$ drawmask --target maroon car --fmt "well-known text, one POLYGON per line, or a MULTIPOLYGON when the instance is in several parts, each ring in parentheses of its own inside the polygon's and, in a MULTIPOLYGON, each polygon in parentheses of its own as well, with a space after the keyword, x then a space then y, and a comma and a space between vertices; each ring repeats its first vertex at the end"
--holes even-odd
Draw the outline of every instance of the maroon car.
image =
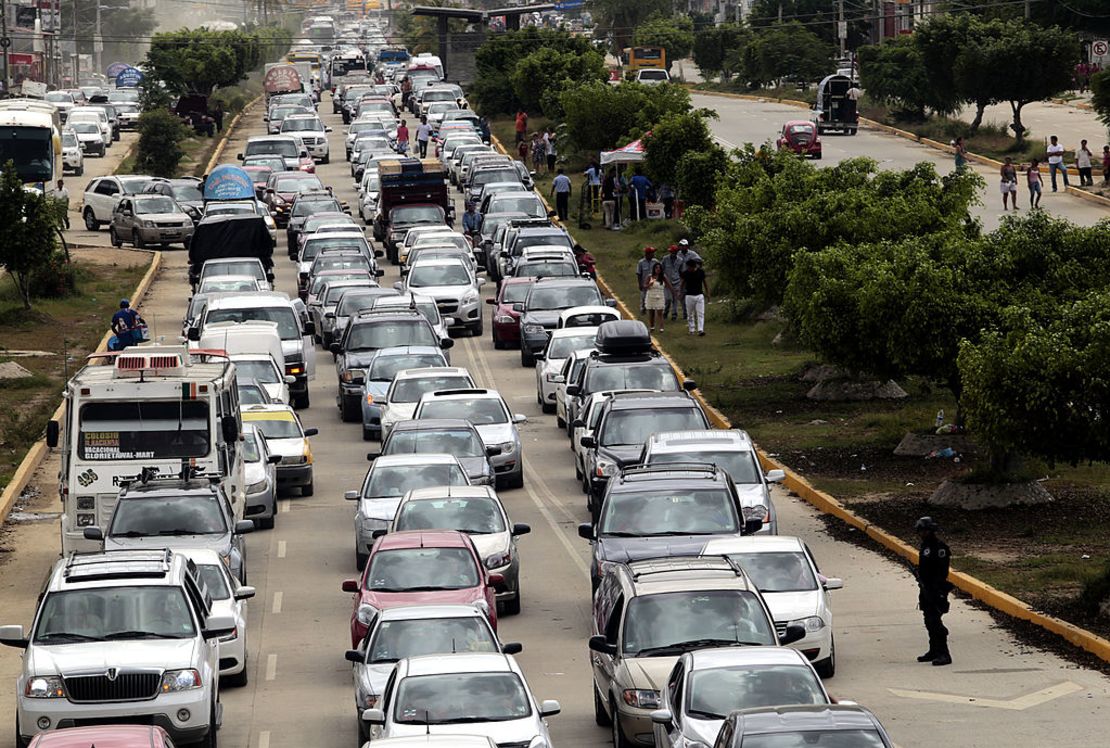
POLYGON ((119 724, 64 728, 37 734, 30 742, 28 748, 89 748, 94 745, 103 748, 173 748, 173 744, 165 730, 160 726, 119 724))
POLYGON ((463 604, 478 607, 486 614, 495 630, 497 625, 495 586, 505 584, 502 575, 488 573, 471 539, 462 533, 454 530, 422 530, 389 533, 379 538, 372 547, 361 580, 347 580, 342 583, 342 591, 355 593, 351 622, 352 647, 357 648, 380 610, 399 606, 439 604, 463 604))
POLYGON ((486 299, 487 303, 495 306, 491 328, 493 342, 496 349, 503 349, 509 347, 518 347, 520 343, 520 317, 522 313, 524 300, 536 279, 532 277, 522 277, 520 278, 507 278, 502 281, 496 298, 486 299))
POLYGON ((778 150, 789 150, 804 157, 822 159, 822 148, 816 123, 808 120, 793 120, 785 123, 775 145, 778 150))
POLYGON ((296 195, 302 192, 323 190, 324 186, 318 177, 313 174, 307 174, 301 171, 284 171, 272 173, 268 179, 262 199, 270 210, 278 227, 284 227, 288 224, 290 207, 296 195))

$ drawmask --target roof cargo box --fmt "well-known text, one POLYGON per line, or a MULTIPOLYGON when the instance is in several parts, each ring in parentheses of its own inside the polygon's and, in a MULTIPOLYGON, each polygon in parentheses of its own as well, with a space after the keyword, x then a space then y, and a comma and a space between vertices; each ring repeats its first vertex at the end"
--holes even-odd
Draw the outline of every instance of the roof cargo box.
POLYGON ((600 353, 607 354, 633 354, 646 353, 652 351, 652 341, 647 327, 643 322, 636 320, 614 320, 603 322, 598 328, 595 340, 595 346, 600 353))

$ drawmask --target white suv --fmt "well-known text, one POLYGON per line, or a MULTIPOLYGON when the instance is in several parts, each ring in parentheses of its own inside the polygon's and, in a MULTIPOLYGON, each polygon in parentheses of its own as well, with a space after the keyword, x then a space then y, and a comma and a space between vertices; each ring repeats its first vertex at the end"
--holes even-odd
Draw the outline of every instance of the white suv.
POLYGON ((290 115, 283 119, 279 130, 279 134, 288 134, 298 136, 304 144, 313 159, 322 164, 327 164, 330 160, 330 149, 327 134, 333 129, 325 126, 320 118, 314 114, 297 114, 290 115))
POLYGON ((160 178, 141 175, 126 175, 122 176, 106 176, 90 180, 83 194, 82 214, 86 228, 90 231, 97 231, 101 225, 110 223, 117 206, 123 197, 143 193, 149 185, 157 181, 166 181, 160 178))
POLYGON ((214 747, 223 711, 219 702, 219 639, 231 635, 237 623, 233 617, 213 613, 212 599, 192 560, 168 550, 142 550, 70 555, 54 565, 28 636, 21 625, 0 626, 0 643, 25 650, 15 690, 17 748, 24 748, 36 733, 84 725, 142 720, 163 727, 177 744, 196 743, 214 747))

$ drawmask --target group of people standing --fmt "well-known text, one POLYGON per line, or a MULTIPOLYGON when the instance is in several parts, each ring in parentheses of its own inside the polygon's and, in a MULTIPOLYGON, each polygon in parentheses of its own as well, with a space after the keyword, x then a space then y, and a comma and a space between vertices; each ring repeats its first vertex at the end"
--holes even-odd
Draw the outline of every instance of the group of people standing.
POLYGON ((640 296, 640 312, 647 315, 650 330, 663 332, 666 319, 676 320, 680 311, 687 324, 689 335, 705 336, 705 307, 711 295, 701 256, 690 247, 688 240, 683 239, 676 244, 670 245, 667 255, 661 260, 656 259, 656 247, 650 246, 644 247, 644 257, 637 263, 636 273, 640 296))

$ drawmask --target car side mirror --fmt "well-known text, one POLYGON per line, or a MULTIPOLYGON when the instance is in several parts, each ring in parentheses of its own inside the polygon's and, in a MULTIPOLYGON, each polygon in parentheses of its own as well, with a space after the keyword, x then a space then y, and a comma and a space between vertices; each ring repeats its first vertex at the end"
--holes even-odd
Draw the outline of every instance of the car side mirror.
POLYGON ((310 437, 318 435, 319 431, 318 428, 313 427, 311 428, 304 429, 304 437, 310 437))
POLYGON ((347 650, 345 653, 345 660, 352 663, 359 664, 364 663, 364 653, 358 650, 347 650))
POLYGON ((276 465, 280 463, 282 459, 281 455, 272 454, 268 456, 267 461, 270 464, 276 465))
POLYGON ((494 298, 487 298, 486 300, 485 298, 485 303, 489 305, 496 305, 498 301, 494 298))
POLYGON ((580 392, 580 387, 577 385, 568 385, 565 389, 565 393, 569 396, 578 396, 580 392))
POLYGON ((550 376, 550 381, 555 384, 565 384, 565 379, 564 375, 560 374, 555 374, 550 376))
POLYGON ((650 716, 653 723, 663 726, 668 729, 671 727, 673 719, 672 714, 668 709, 660 709, 652 712, 650 716))
POLYGON ((366 457, 367 461, 372 462, 376 460, 380 455, 380 453, 367 453, 366 457))
POLYGON ((373 725, 385 725, 385 715, 382 709, 373 708, 364 710, 362 714, 362 718, 363 722, 373 725))
POLYGON ((238 159, 236 160, 242 161, 244 160, 244 156, 242 153, 238 153, 236 157, 238 159))
POLYGON ((46 442, 48 447, 52 449, 57 447, 59 443, 60 429, 60 423, 56 420, 52 420, 48 422, 46 429, 46 442))
POLYGON ((235 523, 234 528, 234 533, 239 535, 246 534, 253 532, 255 528, 253 520, 246 519, 248 520, 241 520, 235 523))
POLYGON ((286 384, 294 384, 296 381, 296 377, 293 375, 284 375, 283 380, 286 384))
POLYGON ((329 126, 326 126, 325 128, 325 132, 329 133, 333 131, 333 128, 329 126))
POLYGON ((350 490, 344 493, 344 500, 351 500, 355 501, 360 500, 361 496, 359 491, 350 490))
POLYGON ((238 420, 234 415, 226 415, 221 418, 221 424, 222 432, 225 442, 233 442, 238 440, 240 432, 238 420))
POLYGON ((528 420, 526 415, 517 413, 512 416, 512 423, 515 424, 525 423, 528 420))
POLYGON ((595 437, 591 436, 581 436, 580 439, 580 446, 586 449, 592 449, 597 446, 597 442, 595 437))
POLYGON ((374 275, 376 278, 380 278, 384 276, 385 274, 384 270, 380 269, 375 269, 374 271, 374 275))
POLYGON ((785 646, 801 640, 806 636, 806 631, 804 626, 799 624, 791 624, 786 627, 785 633, 779 637, 779 641, 780 645, 785 646))
POLYGON ((328 312, 324 315, 326 319, 334 319, 336 315, 335 314, 334 312, 328 312))
POLYGON ((341 591, 349 593, 359 593, 359 581, 354 579, 343 580, 341 587, 341 591))
POLYGON ((446 327, 450 327, 454 326, 460 322, 460 321, 453 317, 443 317, 442 320, 442 324, 446 327))
POLYGON ((235 631, 236 627, 236 621, 232 616, 218 615, 211 615, 207 618, 204 634, 204 639, 213 639, 226 637, 235 631))
POLYGON ((505 579, 503 575, 498 573, 490 573, 487 578, 487 586, 492 586, 502 585, 505 583, 505 579))
POLYGON ((541 703, 539 712, 541 717, 544 718, 557 715, 561 712, 561 707, 558 701, 554 700, 545 700, 541 703))
POLYGON ((595 532, 592 524, 587 522, 588 523, 582 523, 578 525, 578 534, 581 538, 592 541, 595 539, 595 532))
POLYGON ((104 538, 103 530, 99 527, 95 526, 88 526, 83 529, 83 536, 86 540, 102 542, 104 538))
POLYGON ((617 304, 616 300, 612 298, 606 298, 604 304, 611 308, 616 308, 617 304))
POLYGON ((523 523, 515 523, 512 528, 512 536, 519 536, 531 533, 531 529, 530 525, 523 523))
POLYGON ((21 625, 5 625, 0 627, 0 644, 7 646, 24 649, 28 646, 29 640, 25 635, 24 627, 21 625))
POLYGON ((404 288, 403 283, 399 282, 394 282, 392 288, 393 286, 393 289, 399 292, 403 292, 404 288))
POLYGON ((742 534, 747 535, 757 534, 763 527, 763 523, 762 519, 755 518, 757 519, 751 519, 745 520, 742 534))
POLYGON ((682 386, 684 391, 691 392, 698 388, 695 380, 689 379, 685 379, 682 386))
POLYGON ((187 339, 192 342, 200 342, 200 329, 196 327, 192 327, 188 329, 186 335, 187 339))
POLYGON ((342 352, 342 348, 340 343, 336 342, 332 342, 329 346, 329 351, 335 354, 338 354, 342 352))
POLYGON ((524 311, 524 303, 514 303, 512 307, 513 311, 520 312, 524 311))
POLYGON ((486 450, 486 455, 491 457, 500 455, 502 452, 501 446, 487 446, 485 452, 486 450))
POLYGON ((440 348, 444 350, 452 348, 456 342, 450 338, 442 338, 440 344, 440 348))
POLYGON ((839 578, 827 578, 823 580, 822 585, 825 590, 836 590, 841 589, 845 586, 843 580, 839 578))
POLYGON ((604 635, 596 635, 589 638, 588 643, 588 648, 593 651, 603 654, 612 655, 616 655, 616 645, 608 641, 604 635))
POLYGON ((385 257, 385 253, 381 250, 374 250, 374 257, 379 259, 385 257))
POLYGON ((534 360, 538 361, 542 361, 546 360, 546 354, 541 352, 542 353, 537 353, 533 355, 534 360))
POLYGON ((316 331, 315 323, 310 321, 304 324, 304 335, 308 336, 315 335, 316 331))
POLYGON ((778 483, 785 480, 785 470, 780 469, 769 470, 765 475, 765 480, 770 483, 778 483))
POLYGON ((501 648, 502 653, 506 654, 515 655, 521 653, 523 650, 523 644, 516 642, 510 642, 502 645, 501 648))
POLYGON ((243 600, 247 600, 255 597, 256 593, 256 588, 252 586, 239 586, 234 593, 234 599, 242 601, 243 600))
POLYGON ((586 424, 582 419, 576 419, 571 422, 571 429, 578 428, 585 428, 586 424))
POLYGON ((553 210, 549 210, 547 213, 547 217, 552 218, 556 217, 557 216, 557 212, 553 210))
POLYGON ((388 530, 384 528, 377 528, 372 531, 371 535, 372 539, 377 539, 387 534, 388 530))

